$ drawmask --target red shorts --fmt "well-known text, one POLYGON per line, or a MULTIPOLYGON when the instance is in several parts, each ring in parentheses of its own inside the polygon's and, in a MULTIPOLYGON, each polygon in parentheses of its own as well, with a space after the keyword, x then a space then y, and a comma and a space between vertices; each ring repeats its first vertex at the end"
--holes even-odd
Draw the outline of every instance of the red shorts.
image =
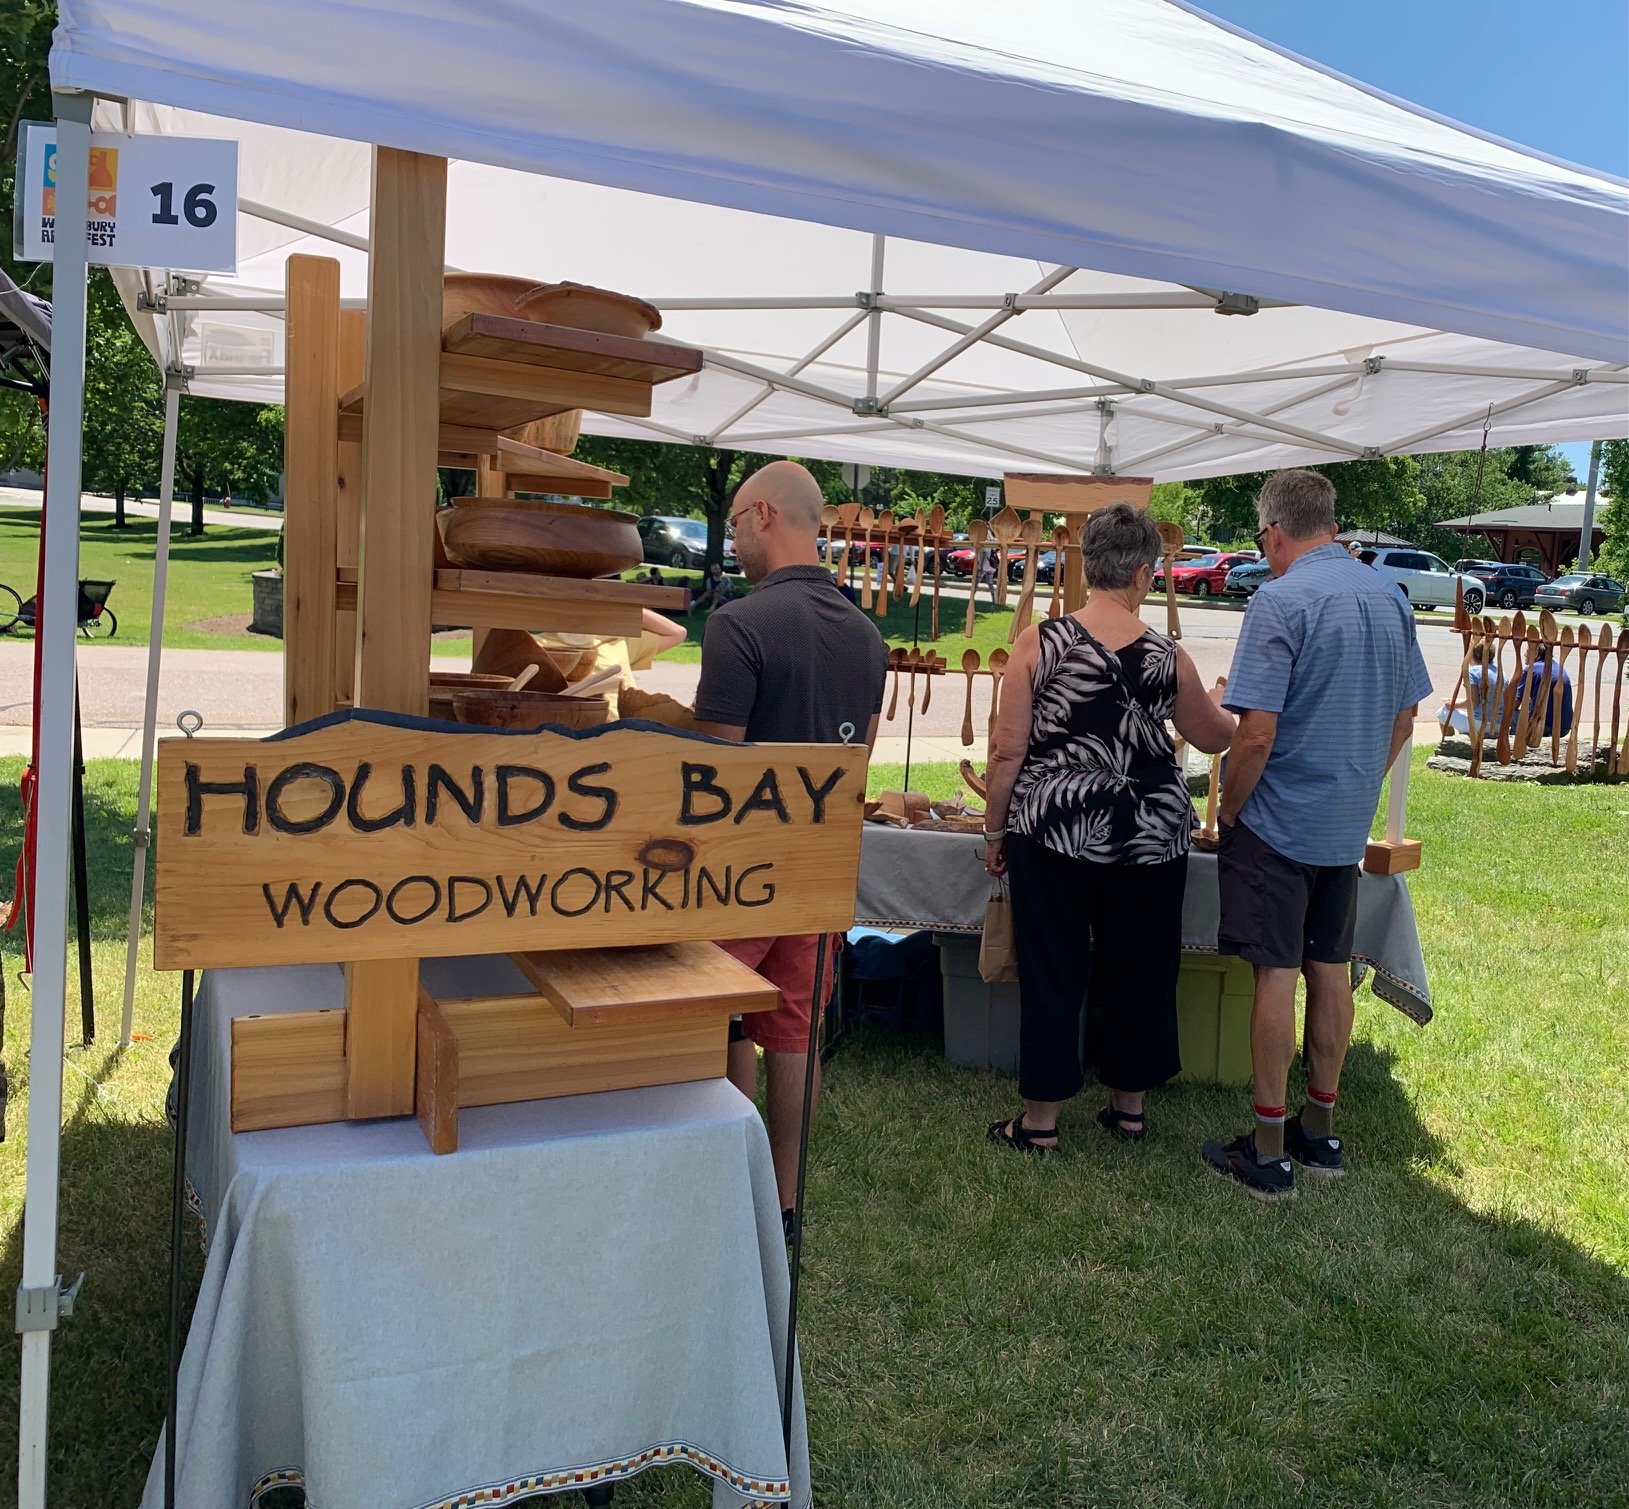
POLYGON ((742 963, 755 970, 777 988, 781 1000, 773 1010, 745 1013, 741 1020, 745 1036, 767 1052, 807 1053, 819 940, 824 936, 832 947, 823 976, 823 993, 829 996, 834 977, 835 948, 839 940, 836 935, 794 935, 787 937, 721 940, 719 946, 742 963))

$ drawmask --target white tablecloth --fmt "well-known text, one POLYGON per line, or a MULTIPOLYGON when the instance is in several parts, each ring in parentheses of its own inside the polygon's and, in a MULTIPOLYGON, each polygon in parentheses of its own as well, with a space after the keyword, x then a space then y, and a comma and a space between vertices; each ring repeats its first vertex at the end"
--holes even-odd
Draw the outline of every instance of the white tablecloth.
MULTIPOLYGON (((863 831, 856 911, 856 923, 880 927, 929 929, 940 932, 981 933, 990 884, 983 867, 983 841, 975 835, 938 833, 867 824, 863 831)), ((1406 876, 1362 873, 1359 878, 1353 962, 1358 971, 1373 970, 1373 992, 1422 1025, 1432 1020, 1431 994, 1406 876)), ((1217 858, 1214 854, 1196 850, 1190 855, 1182 925, 1183 949, 1190 952, 1216 955, 1220 906, 1217 858)))
MULTIPOLYGON (((714 1506, 810 1500, 802 1399, 797 1392, 790 1486, 779 1420, 789 1276, 767 1139, 757 1111, 723 1079, 462 1111, 458 1153, 435 1157, 414 1119, 230 1134, 229 1018, 341 1004, 341 971, 317 966, 209 972, 198 991, 188 1170, 205 1222, 209 1256, 180 1373, 178 1503, 185 1509, 238 1509, 270 1485, 304 1483, 312 1509, 458 1509, 621 1478, 658 1463, 687 1463, 714 1479, 714 1506)), ((431 988, 475 993, 512 984, 506 959, 430 962, 431 988)), ((162 1443, 143 1498, 144 1509, 163 1504, 162 1443)))

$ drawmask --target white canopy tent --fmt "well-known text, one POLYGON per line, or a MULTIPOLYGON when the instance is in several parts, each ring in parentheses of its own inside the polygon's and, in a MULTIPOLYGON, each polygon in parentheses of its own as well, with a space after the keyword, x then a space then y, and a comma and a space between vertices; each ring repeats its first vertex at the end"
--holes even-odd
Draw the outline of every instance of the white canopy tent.
MULTIPOLYGON (((707 349, 700 377, 661 389, 649 422, 588 416, 596 431, 977 474, 1013 469, 1195 476, 1375 454, 1629 434, 1629 186, 1444 121, 1246 36, 1174 0, 839 0, 820 6, 753 0, 471 0, 429 8, 375 0, 339 9, 311 0, 63 0, 51 78, 59 94, 59 202, 82 203, 87 96, 101 97, 107 125, 240 140, 239 274, 182 280, 169 268, 120 276, 144 334, 167 373, 190 392, 259 400, 281 397, 283 262, 295 250, 338 254, 347 295, 363 293, 370 142, 451 157, 447 257, 453 266, 601 283, 654 298, 672 335, 707 349)), ((82 258, 65 216, 58 223, 56 401, 51 442, 33 1065, 23 1291, 46 1318, 24 1334, 19 1502, 42 1505, 50 1326, 55 1324, 56 1162, 66 927, 67 774, 71 733, 84 294, 82 258)))

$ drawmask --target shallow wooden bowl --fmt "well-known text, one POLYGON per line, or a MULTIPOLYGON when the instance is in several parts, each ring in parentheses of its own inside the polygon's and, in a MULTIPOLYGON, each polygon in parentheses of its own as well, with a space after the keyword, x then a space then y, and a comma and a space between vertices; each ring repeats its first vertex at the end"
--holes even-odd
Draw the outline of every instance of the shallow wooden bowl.
POLYGON ((525 318, 517 310, 518 300, 537 286, 534 279, 492 274, 466 272, 445 274, 443 282, 442 328, 446 328, 468 314, 484 314, 510 318, 525 318))
MULTIPOLYGON (((581 409, 571 409, 533 421, 504 433, 509 437, 529 446, 563 455, 569 455, 574 450, 580 435, 582 413, 581 409)), ((524 470, 528 468, 512 462, 513 469, 524 470)))
POLYGON ((487 498, 462 498, 438 515, 445 549, 455 564, 479 570, 513 570, 586 579, 620 573, 639 565, 643 553, 634 515, 583 505, 487 498))
POLYGON ((638 339, 647 336, 662 327, 661 313, 651 305, 633 296, 567 281, 532 286, 518 301, 519 318, 638 339))
POLYGON ((529 729, 548 724, 580 729, 600 726, 610 721, 609 698, 590 694, 582 697, 563 696, 529 691, 473 690, 453 693, 456 720, 461 723, 507 729, 529 729))
POLYGON ((456 692, 474 690, 500 691, 506 689, 512 677, 494 674, 431 672, 429 680, 429 716, 447 721, 454 721, 456 716, 453 700, 456 692))

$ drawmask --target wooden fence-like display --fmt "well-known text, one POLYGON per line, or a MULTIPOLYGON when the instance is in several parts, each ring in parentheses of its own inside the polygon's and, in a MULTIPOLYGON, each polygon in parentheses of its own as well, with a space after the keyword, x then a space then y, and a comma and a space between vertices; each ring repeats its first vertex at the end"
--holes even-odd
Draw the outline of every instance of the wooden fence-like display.
POLYGON ((1456 606, 1456 627, 1463 641, 1464 658, 1448 704, 1444 735, 1454 732, 1454 716, 1463 711, 1468 727, 1471 777, 1479 777, 1489 758, 1500 767, 1539 760, 1578 779, 1613 780, 1629 777, 1629 724, 1625 720, 1624 681, 1629 655, 1629 629, 1561 624, 1547 608, 1530 620, 1522 611, 1505 618, 1466 614, 1461 597, 1456 606), (1571 687, 1571 724, 1565 727, 1564 708, 1568 681, 1571 687))

